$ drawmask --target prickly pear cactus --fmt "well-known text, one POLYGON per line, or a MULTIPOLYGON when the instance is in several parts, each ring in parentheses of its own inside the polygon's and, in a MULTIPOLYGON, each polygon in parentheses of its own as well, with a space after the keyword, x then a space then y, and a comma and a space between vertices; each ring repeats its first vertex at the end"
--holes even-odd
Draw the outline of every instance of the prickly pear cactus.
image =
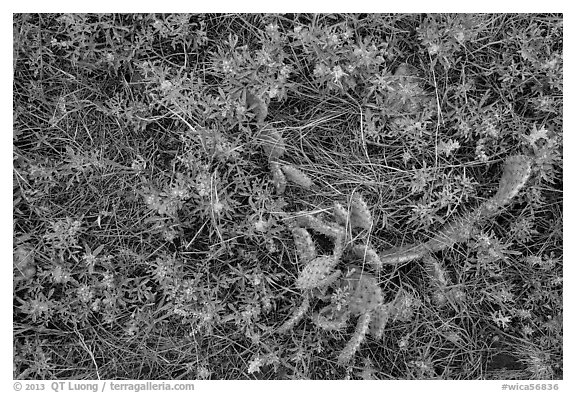
POLYGON ((350 203, 351 207, 350 212, 350 222, 352 228, 361 228, 369 230, 373 224, 373 220, 372 215, 369 209, 367 204, 361 196, 362 195, 355 193, 351 199, 350 203))
POLYGON ((410 245, 386 251, 381 256, 382 264, 397 264, 419 259, 431 252, 437 252, 453 246, 454 244, 466 241, 471 237, 478 224, 495 215, 498 211, 512 200, 526 183, 531 173, 531 161, 529 157, 521 155, 508 157, 505 164, 497 193, 478 208, 447 224, 431 239, 426 242, 416 245, 410 245))
POLYGON ((508 157, 504 166, 503 174, 500 181, 498 191, 484 206, 486 211, 485 214, 493 214, 510 202, 518 193, 528 180, 531 172, 531 161, 528 156, 520 155, 508 157))
POLYGON ((316 258, 317 254, 315 245, 309 232, 304 228, 297 227, 292 230, 293 237, 296 249, 297 254, 301 261, 306 264, 316 258))
POLYGON ((310 296, 305 295, 303 301, 299 307, 293 312, 291 317, 281 326, 276 331, 281 334, 286 333, 292 329, 304 316, 310 307, 310 296))
POLYGON ((265 153, 269 164, 272 176, 272 182, 278 194, 282 194, 285 190, 288 181, 307 189, 313 187, 313 182, 310 177, 293 165, 286 164, 282 165, 279 161, 286 152, 286 145, 281 131, 269 125, 264 125, 264 120, 267 115, 267 108, 263 101, 252 94, 248 92, 246 96, 247 103, 247 107, 254 111, 259 129, 257 139, 265 153))
POLYGON ((304 290, 316 288, 322 286, 329 285, 329 280, 332 276, 334 266, 339 262, 331 256, 321 256, 316 258, 307 264, 302 271, 299 276, 296 283, 297 288, 304 290))
POLYGON ((313 186, 313 183, 309 176, 304 173, 292 165, 283 165, 282 170, 287 180, 288 180, 304 188, 309 189, 313 186))
POLYGON ((382 337, 387 323, 390 318, 390 308, 391 308, 389 304, 382 304, 375 308, 372 312, 372 318, 369 329, 369 334, 373 337, 377 339, 383 338, 382 337))
POLYGON ((354 334, 338 357, 338 364, 345 365, 351 361, 368 333, 376 339, 382 338, 388 321, 405 321, 411 318, 420 301, 417 297, 403 290, 398 291, 393 301, 384 304, 382 290, 375 276, 364 270, 364 266, 378 273, 384 264, 400 264, 424 258, 423 264, 430 277, 431 291, 434 303, 441 306, 450 298, 461 296, 450 288, 450 280, 442 263, 434 258, 433 254, 471 238, 478 224, 493 216, 516 196, 530 176, 530 158, 523 156, 512 156, 506 162, 498 190, 494 196, 476 209, 447 224, 426 242, 393 248, 379 254, 365 236, 363 242, 353 244, 349 233, 353 234, 352 240, 369 234, 374 224, 371 212, 360 194, 355 194, 350 198, 348 208, 335 201, 332 212, 334 222, 328 222, 307 212, 298 213, 294 219, 300 227, 292 230, 298 256, 304 265, 295 285, 304 293, 304 302, 278 330, 285 333, 293 328, 311 307, 311 298, 316 297, 325 300, 327 288, 332 288, 331 303, 313 315, 312 321, 319 327, 326 330, 340 330, 346 328, 349 317, 358 316, 354 334), (325 235, 334 240, 334 250, 332 255, 318 256, 309 232, 304 227, 325 235), (345 249, 350 250, 350 254, 365 263, 360 266, 349 266, 341 278, 341 270, 335 270, 345 249), (356 227, 367 231, 352 232, 356 227))
POLYGON ((386 307, 383 303, 383 297, 381 289, 375 277, 358 266, 351 266, 345 275, 333 286, 335 290, 346 294, 343 304, 331 304, 322 309, 316 318, 315 323, 320 327, 327 330, 341 329, 346 326, 346 321, 351 314, 359 317, 354 334, 338 357, 338 364, 343 365, 350 361, 364 340, 367 333, 372 333, 377 337, 381 337, 383 330, 388 319, 386 307))
POLYGON ((259 139, 262 145, 262 147, 269 161, 270 162, 274 162, 281 158, 285 153, 285 142, 280 131, 270 126, 265 126, 260 132, 259 139))
POLYGON ((382 262, 379 255, 373 247, 369 245, 365 244, 359 244, 352 247, 352 251, 356 257, 361 259, 366 262, 371 266, 373 270, 378 271, 382 268, 382 262))
POLYGON ((367 313, 360 316, 358 320, 354 334, 347 344, 338 357, 338 364, 342 366, 350 362, 350 361, 364 340, 367 332, 368 332, 371 319, 371 314, 367 313))
POLYGON ((268 114, 268 108, 265 102, 261 98, 249 91, 246 91, 246 106, 247 110, 253 112, 255 120, 259 124, 263 123, 268 114))
POLYGON ((337 223, 342 226, 346 227, 348 223, 349 219, 349 212, 343 205, 338 202, 334 202, 333 214, 337 223))
POLYGON ((285 190, 287 182, 284 174, 281 169, 280 165, 276 162, 271 162, 270 165, 270 169, 272 173, 272 182, 278 193, 278 194, 282 194, 285 190))
POLYGON ((370 312, 383 302, 383 298, 381 290, 375 277, 367 272, 363 272, 361 267, 353 267, 338 283, 338 287, 348 291, 348 295, 346 300, 348 308, 352 314, 359 315, 370 312))

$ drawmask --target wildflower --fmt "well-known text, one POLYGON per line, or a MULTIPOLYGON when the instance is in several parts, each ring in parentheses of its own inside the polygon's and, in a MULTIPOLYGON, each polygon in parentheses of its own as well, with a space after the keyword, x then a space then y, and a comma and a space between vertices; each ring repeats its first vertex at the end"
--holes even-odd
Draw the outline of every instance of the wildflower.
POLYGON ((534 333, 534 329, 529 326, 525 325, 523 325, 521 330, 523 335, 528 336, 530 336, 534 333))
POLYGON ((267 221, 262 218, 261 218, 253 224, 256 231, 261 232, 265 232, 267 229, 269 225, 267 221))
POLYGON ((447 332, 446 336, 445 336, 447 340, 455 344, 459 344, 461 340, 461 338, 459 334, 457 332, 453 331, 448 331, 450 332, 447 332))
POLYGON ((71 280, 71 276, 69 272, 65 271, 64 270, 61 266, 57 266, 53 269, 52 274, 54 284, 55 283, 61 283, 65 284, 71 280))
POLYGON ((199 379, 204 380, 208 379, 212 373, 206 366, 202 365, 197 368, 197 375, 199 379))
POLYGON ((276 23, 272 23, 266 26, 266 31, 269 35, 270 34, 274 33, 278 31, 278 25, 276 23))
POLYGON ((255 372, 259 372, 261 367, 263 366, 263 361, 258 355, 256 358, 250 361, 248 368, 248 373, 251 374, 255 372))
POLYGON ((534 147, 538 144, 536 143, 542 139, 547 141, 549 138, 548 133, 549 131, 544 127, 543 126, 539 128, 535 125, 533 125, 533 127, 529 135, 527 136, 523 136, 526 141, 527 142, 533 147, 534 147))
POLYGON ((551 379, 554 374, 554 372, 550 364, 550 355, 538 349, 534 349, 529 356, 524 362, 529 366, 525 369, 531 373, 531 379, 538 379, 542 380, 551 379))
POLYGON ((341 34, 341 37, 345 40, 346 40, 352 37, 352 30, 350 28, 346 28, 341 34))
POLYGON ((407 164, 412 158, 412 154, 408 151, 404 151, 402 158, 404 165, 408 165, 407 164))
POLYGON ((447 156, 445 157, 449 157, 452 153, 453 151, 457 150, 460 146, 459 142, 451 139, 450 138, 447 142, 443 141, 441 141, 438 145, 438 152, 447 156))
POLYGON ((212 204, 212 208, 214 212, 214 213, 218 215, 219 214, 223 211, 224 207, 224 204, 220 202, 215 202, 212 204))
POLYGON ((487 163, 488 161, 488 155, 487 155, 485 150, 484 139, 482 138, 478 140, 475 152, 476 156, 477 159, 483 163, 487 163))
POLYGON ((398 340, 398 347, 401 349, 406 349, 408 346, 408 336, 404 335, 406 336, 402 336, 400 340, 398 340))
POLYGON ((424 359, 422 360, 410 361, 409 364, 412 367, 416 369, 417 376, 421 379, 434 377, 435 373, 433 363, 428 359, 424 359))
POLYGON ((333 293, 331 297, 331 302, 335 307, 336 311, 340 311, 344 309, 347 305, 347 299, 350 293, 350 286, 346 286, 344 287, 338 287, 333 293))
POLYGON ((89 268, 93 268, 94 267, 97 260, 96 256, 91 253, 88 253, 83 256, 83 259, 86 264, 89 268))
POLYGON ((154 276, 157 280, 161 282, 165 280, 172 272, 171 266, 170 262, 164 260, 160 258, 157 258, 154 263, 155 267, 154 272, 154 276))
POLYGON ((155 29, 160 30, 164 27, 164 23, 160 20, 156 19, 152 25, 155 29))
POLYGON ((563 277, 559 276, 555 276, 552 280, 551 282, 552 286, 561 286, 563 283, 563 277))
POLYGON ((487 118, 489 119, 485 119, 482 123, 482 126, 484 126, 482 130, 484 134, 485 135, 495 139, 499 136, 500 132, 496 127, 496 121, 492 118, 487 118))
POLYGON ((164 92, 169 91, 173 86, 172 82, 165 80, 166 81, 162 81, 160 85, 160 89, 164 92))
POLYGON ((282 80, 286 80, 289 76, 293 69, 290 65, 284 65, 280 70, 280 79, 282 80))
POLYGON ((186 189, 180 186, 173 186, 170 191, 171 197, 183 200, 188 198, 189 196, 186 189))
POLYGON ((340 79, 344 76, 347 75, 349 75, 345 73, 341 67, 341 66, 338 65, 334 67, 333 68, 331 72, 331 73, 334 79, 334 83, 340 83, 340 79))
POLYGON ((509 303, 514 301, 514 297, 510 290, 504 288, 500 288, 499 291, 494 294, 495 299, 500 301, 502 302, 509 303))
POLYGON ((31 316, 31 317, 34 322, 43 316, 47 316, 50 314, 52 302, 47 299, 44 294, 39 293, 35 298, 30 300, 23 303, 21 308, 22 312, 23 312, 31 316))
POLYGON ((522 319, 527 319, 531 318, 532 315, 530 311, 529 310, 521 309, 517 309, 516 311, 515 309, 516 316, 522 319))
POLYGON ((101 281, 103 286, 108 289, 112 289, 114 286, 114 275, 108 272, 103 274, 102 281, 101 281))
POLYGON ((139 330, 138 324, 136 320, 132 319, 127 323, 126 330, 126 334, 130 336, 133 336, 137 334, 139 330))
POLYGON ((184 317, 188 317, 190 315, 188 311, 178 305, 175 305, 173 309, 173 313, 178 316, 184 317))
POLYGON ((328 36, 326 41, 326 45, 329 46, 335 47, 339 45, 340 43, 340 39, 337 34, 333 33, 328 36))
POLYGON ((504 329, 508 328, 508 327, 511 322, 511 317, 509 316, 505 316, 503 315, 501 310, 499 310, 492 313, 491 312, 492 319, 496 325, 504 329))
POLYGON ((77 294, 81 302, 85 303, 89 303, 92 299, 94 295, 94 293, 92 289, 88 285, 84 284, 85 285, 80 286, 77 291, 77 294))
POLYGON ((52 242, 55 248, 66 249, 77 246, 78 240, 77 236, 80 230, 81 222, 68 217, 66 218, 52 223, 52 231, 46 234, 45 237, 47 240, 52 242))
POLYGON ((320 78, 325 77, 325 76, 330 74, 331 72, 329 68, 324 64, 322 63, 318 63, 320 64, 316 64, 316 65, 313 72, 315 77, 320 78))
POLYGON ((101 299, 96 299, 92 304, 90 308, 91 308, 92 311, 97 312, 100 310, 101 302, 102 302, 101 299))
POLYGON ((177 231, 172 228, 167 228, 169 229, 165 229, 162 233, 163 239, 169 242, 173 242, 177 236, 178 235, 177 231))
POLYGON ((278 96, 279 90, 278 85, 273 85, 268 92, 268 94, 270 98, 274 98, 278 96))
POLYGON ((402 292, 397 300, 393 312, 395 320, 402 321, 409 321, 415 313, 416 309, 422 305, 421 301, 411 294, 403 290, 402 292))
POLYGON ((134 170, 140 172, 146 169, 146 162, 142 156, 138 155, 137 156, 136 158, 132 160, 131 167, 134 170))
POLYGON ((263 65, 265 66, 272 67, 276 66, 276 63, 272 57, 272 56, 266 49, 262 49, 257 52, 257 54, 256 59, 259 65, 263 65))
POLYGON ((196 189, 198 193, 201 197, 209 196, 211 187, 210 184, 210 179, 208 174, 206 173, 200 173, 196 176, 195 185, 196 189))
POLYGON ((232 60, 224 59, 221 64, 222 70, 225 74, 232 73, 234 72, 234 68, 233 66, 234 64, 232 60))
POLYGON ((197 299, 195 295, 196 293, 194 282, 191 280, 186 280, 182 283, 183 291, 183 299, 185 302, 196 301, 197 299))

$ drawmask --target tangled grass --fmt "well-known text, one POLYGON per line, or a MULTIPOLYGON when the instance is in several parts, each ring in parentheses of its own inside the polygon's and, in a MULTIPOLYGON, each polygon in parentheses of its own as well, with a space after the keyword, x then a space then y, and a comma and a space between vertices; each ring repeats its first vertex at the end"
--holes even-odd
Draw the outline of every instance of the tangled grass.
MULTIPOLYGON (((562 244, 563 16, 548 14, 320 14, 316 15, 206 14, 15 14, 13 91, 14 379, 561 379, 563 375, 562 340, 562 244), (273 332, 302 301, 295 284, 303 265, 297 257, 290 224, 300 211, 322 213, 334 202, 360 192, 373 216, 369 242, 377 251, 427 242, 448 224, 496 195, 502 168, 508 157, 521 154, 531 158, 533 173, 517 197, 464 242, 433 253, 434 260, 383 266, 375 279, 381 287, 402 291, 395 320, 386 326, 380 339, 368 335, 349 364, 338 365, 338 355, 354 331, 353 324, 331 332, 304 320, 283 336, 273 332), (439 304, 429 278, 441 264, 435 279, 457 290, 460 299, 439 304), (269 138, 282 142, 280 150, 262 148, 269 138)), ((329 255, 333 244, 319 233, 312 238, 319 255, 329 255)))

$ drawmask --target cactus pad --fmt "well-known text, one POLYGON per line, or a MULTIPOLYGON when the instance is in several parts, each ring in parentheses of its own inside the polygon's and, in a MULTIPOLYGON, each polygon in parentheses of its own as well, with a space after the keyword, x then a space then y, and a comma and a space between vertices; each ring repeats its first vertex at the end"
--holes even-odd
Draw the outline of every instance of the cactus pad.
POLYGON ((346 276, 339 281, 339 286, 344 289, 348 290, 347 302, 350 312, 355 315, 359 315, 365 313, 370 312, 382 303, 383 298, 381 290, 375 277, 367 272, 362 272, 361 267, 353 267, 346 276))
POLYGON ((371 267, 376 271, 380 270, 382 266, 382 262, 378 254, 371 246, 364 244, 355 245, 352 249, 352 251, 356 257, 361 258, 370 264, 371 267))
POLYGON ((310 234, 305 228, 293 228, 292 232, 296 248, 297 254, 301 260, 305 263, 307 263, 314 259, 317 255, 316 250, 314 243, 310 234))
POLYGON ((369 229, 373 226, 373 221, 372 216, 367 204, 359 194, 354 194, 351 200, 351 207, 350 220, 352 228, 358 228, 369 229))
POLYGON ((304 188, 308 189, 312 187, 313 183, 311 179, 304 173, 298 169, 291 165, 286 165, 282 166, 282 172, 284 172, 286 179, 304 188))
POLYGON ((353 336, 347 344, 340 354, 338 358, 338 365, 344 365, 349 363, 352 358, 365 338, 367 332, 369 328, 371 318, 371 314, 367 313, 360 316, 358 320, 355 332, 353 336))
POLYGON ((296 284, 299 289, 310 289, 319 287, 330 274, 334 266, 337 263, 332 256, 322 256, 314 259, 305 266, 297 280, 296 284))
POLYGON ((276 161, 280 158, 285 154, 285 143, 283 138, 281 132, 274 128, 270 126, 265 126, 260 132, 259 136, 259 140, 266 155, 270 163, 271 162, 276 161))
POLYGON ((270 166, 272 173, 272 180, 273 184, 276 189, 278 194, 283 194, 285 190, 286 186, 286 179, 283 172, 282 171, 279 164, 275 162, 270 162, 270 166))

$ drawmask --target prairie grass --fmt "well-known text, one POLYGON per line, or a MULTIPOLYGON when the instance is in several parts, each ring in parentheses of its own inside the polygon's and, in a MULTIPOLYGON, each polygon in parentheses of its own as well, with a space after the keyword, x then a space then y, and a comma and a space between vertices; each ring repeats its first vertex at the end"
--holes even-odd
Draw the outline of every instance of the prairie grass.
MULTIPOLYGON (((504 379, 561 379, 563 375, 563 232, 563 111, 563 18, 554 14, 297 14, 15 14, 13 87, 14 379, 504 379), (324 331, 305 317, 282 336, 274 332, 304 300, 295 283, 302 267, 291 232, 299 212, 333 214, 335 201, 349 212, 352 195, 361 195, 371 213, 372 226, 362 228, 376 252, 428 241, 445 225, 473 211, 497 193, 505 160, 520 153, 532 159, 532 175, 516 197, 466 240, 433 254, 434 259, 382 266, 376 277, 386 300, 403 306, 378 339, 368 334, 347 367, 338 365, 338 355, 353 335, 355 322, 340 330, 324 331), (273 171, 284 168, 301 183, 285 182, 281 194, 274 182, 273 171), (263 148, 263 140, 281 141, 281 147, 263 148)), ((329 255, 333 245, 325 235, 312 237, 319 255, 329 255)), ((322 302, 314 301, 305 307, 318 311, 322 302)))

